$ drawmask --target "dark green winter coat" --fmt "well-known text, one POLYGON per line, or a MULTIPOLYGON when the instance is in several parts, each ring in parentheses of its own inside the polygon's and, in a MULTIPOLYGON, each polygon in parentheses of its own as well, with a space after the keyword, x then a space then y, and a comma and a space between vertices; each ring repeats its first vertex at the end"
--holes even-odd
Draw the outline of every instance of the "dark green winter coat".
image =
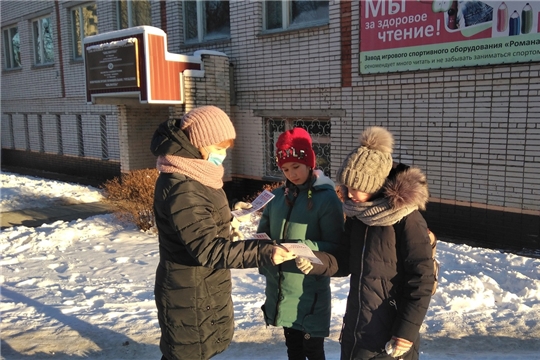
MULTIPOLYGON (((343 229, 344 217, 341 202, 336 194, 333 182, 321 172, 316 172, 320 174, 312 179, 311 199, 312 207, 308 208, 308 184, 300 186, 296 200, 294 200, 294 185, 289 186, 288 195, 284 186, 273 191, 275 198, 265 207, 257 231, 266 233, 273 239, 289 239, 284 241, 293 241, 305 243, 313 250, 320 250, 332 253, 337 248, 343 229), (285 199, 286 195, 293 202, 292 207, 288 206, 285 199)), ((266 299, 263 309, 265 320, 268 325, 288 327, 308 333, 314 337, 325 337, 329 335, 331 308, 330 278, 323 276, 306 276, 297 269, 293 260, 279 266, 261 267, 260 273, 266 276, 266 299)))
MULTIPOLYGON (((229 268, 241 268, 256 267, 270 263, 272 248, 271 242, 259 241, 247 241, 233 242, 229 241, 231 215, 227 199, 223 190, 210 188, 180 173, 160 173, 155 187, 154 210, 159 236, 160 261, 156 272, 155 289, 155 298, 161 330, 160 349, 168 360, 184 359, 189 360, 208 359, 227 348, 233 336, 234 325, 231 292, 231 274, 229 268)), ((160 125, 153 138, 151 148, 155 155, 171 154, 191 158, 201 158, 198 150, 193 147, 183 132, 178 129, 176 120, 170 120, 160 125)))

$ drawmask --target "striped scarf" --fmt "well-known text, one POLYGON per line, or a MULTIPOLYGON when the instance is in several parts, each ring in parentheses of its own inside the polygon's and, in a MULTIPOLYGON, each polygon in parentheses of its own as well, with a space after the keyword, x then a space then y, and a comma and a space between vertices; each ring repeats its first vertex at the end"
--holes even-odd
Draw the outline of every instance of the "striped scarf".
POLYGON ((419 207, 414 205, 407 206, 403 206, 399 208, 392 208, 389 199, 386 197, 382 197, 370 202, 356 203, 348 199, 344 201, 343 206, 345 214, 349 217, 355 217, 368 226, 390 226, 401 220, 402 218, 411 213, 419 207))

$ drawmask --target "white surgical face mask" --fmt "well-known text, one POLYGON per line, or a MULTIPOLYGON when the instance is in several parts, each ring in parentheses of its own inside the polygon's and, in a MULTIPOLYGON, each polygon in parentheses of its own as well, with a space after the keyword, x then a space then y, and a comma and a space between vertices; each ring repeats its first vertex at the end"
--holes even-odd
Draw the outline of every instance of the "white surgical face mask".
POLYGON ((214 153, 210 153, 209 152, 207 161, 214 164, 218 166, 222 164, 226 157, 226 155, 218 154, 214 153))

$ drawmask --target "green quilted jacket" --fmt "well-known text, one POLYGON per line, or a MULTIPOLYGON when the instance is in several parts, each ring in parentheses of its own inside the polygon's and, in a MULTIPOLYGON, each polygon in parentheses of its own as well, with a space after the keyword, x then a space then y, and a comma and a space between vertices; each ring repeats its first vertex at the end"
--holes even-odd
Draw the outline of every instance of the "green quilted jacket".
MULTIPOLYGON (((309 192, 309 183, 297 187, 289 182, 284 186, 273 191, 275 197, 264 209, 257 232, 267 234, 273 239, 278 239, 282 242, 301 242, 306 244, 313 250, 319 250, 331 253, 337 250, 344 223, 342 204, 335 191, 334 183, 321 172, 316 170, 312 180, 312 190, 309 192), (287 205, 286 197, 293 203, 291 207, 287 205), (312 207, 308 206, 310 196, 312 207)), ((292 260, 278 266, 259 267, 260 273, 266 276, 266 299, 263 309, 265 320, 268 325, 288 327, 308 333, 314 337, 328 337, 331 312, 331 301, 330 278, 323 276, 307 276, 300 272, 292 260)))

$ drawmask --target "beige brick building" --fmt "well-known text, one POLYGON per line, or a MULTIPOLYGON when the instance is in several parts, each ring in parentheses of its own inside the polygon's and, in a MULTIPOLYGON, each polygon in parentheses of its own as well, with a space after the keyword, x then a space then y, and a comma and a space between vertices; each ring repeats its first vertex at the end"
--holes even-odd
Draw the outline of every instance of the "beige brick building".
MULTIPOLYGON (((158 1, 24 1, 1 1, 2 37, 2 165, 24 166, 100 178, 108 178, 133 169, 154 166, 148 147, 152 131, 165 117, 183 113, 187 107, 212 101, 210 95, 193 103, 156 109, 149 104, 127 116, 124 106, 87 104, 81 34, 89 36, 132 26, 147 25, 163 29, 168 35, 168 52, 190 55, 201 49, 213 50, 227 55, 231 74, 222 85, 230 89, 230 103, 221 105, 230 114, 239 135, 227 165, 230 191, 257 188, 260 184, 278 179, 272 153, 276 134, 292 126, 304 126, 313 134, 320 167, 333 176, 342 159, 356 145, 359 133, 368 125, 384 125, 396 135, 395 159, 422 168, 428 176, 431 198, 426 217, 433 228, 440 233, 489 243, 493 246, 540 246, 540 61, 534 61, 364 74, 360 73, 361 15, 365 1, 306 2, 315 4, 310 11, 286 1, 267 3, 260 1, 208 2, 158 1), (139 152, 130 152, 126 140, 139 152), (144 160, 130 161, 129 156, 144 160), (308 20, 301 18, 309 12, 308 20)), ((186 92, 191 84, 203 80, 186 76, 186 92)))

